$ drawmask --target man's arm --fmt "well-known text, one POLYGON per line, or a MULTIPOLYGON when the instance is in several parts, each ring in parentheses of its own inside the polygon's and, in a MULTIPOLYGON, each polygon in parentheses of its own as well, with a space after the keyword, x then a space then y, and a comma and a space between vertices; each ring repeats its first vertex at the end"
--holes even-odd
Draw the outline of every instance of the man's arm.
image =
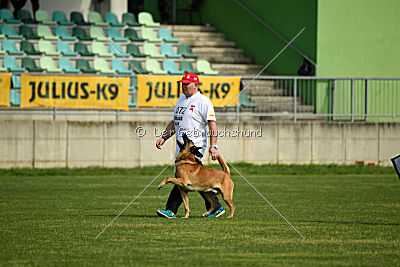
POLYGON ((167 126, 161 138, 159 138, 156 142, 156 147, 159 149, 161 149, 161 147, 167 139, 168 139, 175 134, 174 126, 174 122, 172 119, 171 121, 167 126))
POLYGON ((217 128, 216 121, 213 121, 209 120, 208 123, 210 138, 210 145, 209 152, 212 158, 212 160, 216 160, 218 156, 218 151, 215 147, 211 147, 212 145, 216 145, 217 143, 217 128))

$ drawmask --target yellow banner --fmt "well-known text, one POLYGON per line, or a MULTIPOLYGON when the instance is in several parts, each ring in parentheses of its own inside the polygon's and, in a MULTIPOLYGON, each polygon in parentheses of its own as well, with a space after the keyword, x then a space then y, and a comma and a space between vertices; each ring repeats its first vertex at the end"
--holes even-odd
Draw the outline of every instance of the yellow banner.
POLYGON ((129 92, 129 78, 118 78, 95 76, 57 76, 35 75, 21 75, 21 107, 38 107, 42 106, 49 107, 93 108, 104 108, 128 110, 129 92))
MULTIPOLYGON (((168 107, 172 104, 175 105, 182 93, 181 85, 177 81, 181 80, 182 76, 155 76, 149 75, 145 78, 142 76, 138 76, 138 85, 137 106, 142 107, 168 107)), ((238 93, 239 95, 241 77, 226 77, 204 76, 199 76, 200 83, 199 86, 201 92, 209 98, 215 107, 234 106, 238 105, 238 93)))
POLYGON ((9 73, 5 74, 0 74, 0 106, 10 106, 10 97, 11 79, 11 74, 9 73))

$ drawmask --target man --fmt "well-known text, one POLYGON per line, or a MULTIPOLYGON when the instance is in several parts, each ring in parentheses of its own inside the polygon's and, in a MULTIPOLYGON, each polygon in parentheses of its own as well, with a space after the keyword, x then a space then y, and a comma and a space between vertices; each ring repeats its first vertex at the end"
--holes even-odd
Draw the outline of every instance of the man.
MULTIPOLYGON (((203 156, 207 148, 207 135, 208 137, 207 124, 210 131, 210 145, 209 152, 213 160, 216 160, 218 156, 218 147, 216 143, 217 139, 217 130, 215 114, 213 106, 210 100, 200 92, 198 88, 199 84, 199 78, 195 73, 187 72, 179 82, 181 83, 183 92, 175 106, 174 116, 172 120, 168 125, 162 137, 156 141, 156 146, 159 150, 167 139, 176 134, 176 138, 183 144, 183 137, 184 132, 188 136, 197 147, 201 147, 200 152, 203 156)), ((166 206, 166 210, 157 210, 157 214, 161 217, 176 218, 176 214, 179 207, 182 203, 182 198, 178 187, 175 185, 169 196, 166 206)), ((220 217, 225 211, 216 197, 215 197, 217 208, 207 217, 220 217)), ((205 202, 206 210, 210 209, 211 205, 202 192, 200 193, 205 202)), ((179 154, 179 146, 176 145, 176 152, 175 157, 179 154)), ((196 157, 200 164, 201 158, 196 157)))

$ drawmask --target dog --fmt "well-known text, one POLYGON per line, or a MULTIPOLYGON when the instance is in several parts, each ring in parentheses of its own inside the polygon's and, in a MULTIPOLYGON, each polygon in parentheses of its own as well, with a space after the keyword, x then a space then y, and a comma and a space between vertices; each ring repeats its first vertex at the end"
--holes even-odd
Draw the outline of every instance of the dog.
POLYGON ((230 177, 230 171, 220 155, 218 155, 218 161, 224 171, 215 169, 205 168, 195 157, 196 155, 202 158, 202 154, 198 151, 202 147, 196 147, 192 141, 184 133, 183 137, 184 143, 182 144, 178 139, 177 141, 180 151, 176 159, 176 178, 166 178, 158 185, 158 191, 168 183, 172 183, 178 186, 184 203, 185 210, 185 214, 184 218, 188 218, 190 213, 188 195, 188 191, 203 191, 207 199, 211 204, 211 208, 201 216, 205 217, 212 213, 217 206, 213 197, 220 192, 224 200, 230 208, 230 213, 228 218, 232 218, 236 208, 232 201, 234 184, 230 177))

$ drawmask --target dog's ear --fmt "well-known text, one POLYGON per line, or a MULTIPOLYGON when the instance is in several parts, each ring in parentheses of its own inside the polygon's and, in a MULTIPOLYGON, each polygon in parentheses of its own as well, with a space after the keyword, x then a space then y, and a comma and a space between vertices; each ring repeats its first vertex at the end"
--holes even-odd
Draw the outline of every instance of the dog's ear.
POLYGON ((185 132, 183 135, 184 145, 191 143, 190 142, 190 140, 186 134, 185 132))
POLYGON ((190 152, 196 156, 202 158, 203 156, 203 154, 198 151, 202 148, 200 147, 194 147, 194 146, 190 148, 190 152))
POLYGON ((180 149, 181 152, 184 148, 184 144, 182 144, 177 138, 176 140, 178 145, 180 149))

